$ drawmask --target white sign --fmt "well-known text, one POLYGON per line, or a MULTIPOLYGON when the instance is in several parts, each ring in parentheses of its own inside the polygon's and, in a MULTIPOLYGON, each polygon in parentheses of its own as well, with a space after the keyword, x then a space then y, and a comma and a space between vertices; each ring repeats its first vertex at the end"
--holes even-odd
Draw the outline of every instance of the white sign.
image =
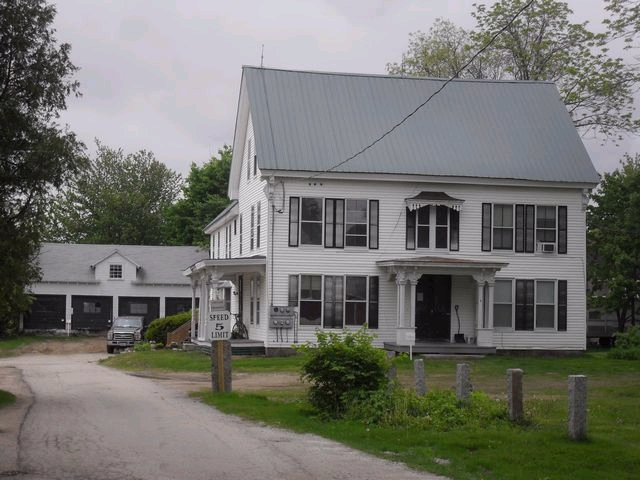
POLYGON ((231 339, 231 315, 229 311, 220 310, 220 311, 211 311, 207 322, 206 339, 210 341, 229 340, 231 339))

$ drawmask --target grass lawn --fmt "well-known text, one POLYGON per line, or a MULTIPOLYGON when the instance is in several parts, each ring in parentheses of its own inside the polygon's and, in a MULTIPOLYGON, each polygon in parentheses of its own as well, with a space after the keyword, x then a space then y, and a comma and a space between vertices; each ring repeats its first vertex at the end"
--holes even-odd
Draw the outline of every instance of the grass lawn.
MULTIPOLYGON (((345 421, 322 421, 309 407, 301 390, 286 390, 220 394, 205 392, 195 394, 205 402, 231 414, 300 432, 315 433, 382 457, 405 463, 413 468, 439 473, 455 479, 635 479, 640 477, 640 362, 608 359, 603 353, 589 353, 579 357, 549 358, 497 356, 460 360, 424 359, 428 389, 452 390, 455 385, 456 364, 464 361, 470 365, 474 390, 484 392, 505 406, 506 369, 521 368, 524 373, 525 409, 527 422, 515 426, 504 419, 481 426, 466 426, 444 429, 417 427, 390 428, 345 421), (583 374, 588 376, 588 440, 583 442, 569 441, 567 434, 567 376, 573 374, 583 374)), ((109 359, 105 364, 132 369, 148 369, 210 371, 210 359, 203 354, 165 351, 155 351, 116 356, 109 359)), ((233 359, 233 372, 254 372, 297 371, 303 359, 299 357, 233 359)), ((412 388, 412 363, 407 359, 399 364, 398 378, 405 387, 412 388)))
POLYGON ((16 396, 11 393, 7 391, 3 390, 0 389, 0 409, 7 406, 12 405, 16 400, 16 396))

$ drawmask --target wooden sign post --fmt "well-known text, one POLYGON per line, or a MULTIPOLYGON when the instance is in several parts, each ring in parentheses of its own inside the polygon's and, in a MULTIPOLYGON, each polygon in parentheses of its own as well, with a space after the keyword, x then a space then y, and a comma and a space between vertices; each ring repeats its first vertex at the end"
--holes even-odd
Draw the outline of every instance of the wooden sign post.
POLYGON ((211 365, 212 391, 218 393, 231 392, 232 388, 231 379, 231 374, 232 370, 231 363, 232 358, 231 351, 231 314, 227 311, 222 310, 220 311, 212 311, 209 315, 206 327, 206 335, 211 341, 211 365))

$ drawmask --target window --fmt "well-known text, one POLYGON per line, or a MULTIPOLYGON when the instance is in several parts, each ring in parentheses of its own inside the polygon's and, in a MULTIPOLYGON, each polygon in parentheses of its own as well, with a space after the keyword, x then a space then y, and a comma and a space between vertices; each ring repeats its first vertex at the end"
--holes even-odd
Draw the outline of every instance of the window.
POLYGON ((493 224, 493 249, 512 250, 513 248, 513 205, 494 205, 493 224))
POLYGON ((343 277, 339 276, 324 276, 324 314, 323 316, 325 328, 342 328, 343 322, 343 300, 344 296, 343 287, 343 277))
POLYGON ((300 221, 300 243, 311 245, 322 245, 323 210, 322 199, 318 198, 301 198, 300 221))
POLYGON ((216 254, 216 258, 220 258, 220 231, 217 231, 216 236, 216 249, 217 253, 216 254))
POLYGON ((367 247, 367 229, 368 225, 367 208, 367 200, 357 200, 347 199, 346 204, 345 237, 345 245, 350 246, 367 247))
POLYGON ((130 303, 130 308, 129 310, 131 315, 146 315, 148 312, 148 305, 145 303, 130 303))
POLYGON ((237 235, 237 221, 238 220, 234 219, 233 228, 233 232, 234 236, 237 235))
POLYGON ((321 326, 325 328, 343 328, 347 326, 359 326, 368 323, 369 328, 378 328, 379 276, 349 276, 289 275, 288 305, 299 307, 300 325, 308 325, 321 326))
POLYGON ((119 279, 123 278, 123 273, 122 264, 111 264, 109 267, 109 278, 112 279, 119 279))
MULTIPOLYGON (((567 206, 542 206, 518 204, 514 205, 483 203, 482 208, 482 251, 501 250, 507 250, 522 253, 534 253, 536 249, 536 244, 549 243, 556 245, 558 253, 567 254, 567 206)), ((545 251, 550 252, 557 250, 553 248, 545 251)))
POLYGON ((247 181, 250 180, 251 174, 251 170, 252 156, 253 158, 252 151, 252 139, 248 139, 247 146, 247 164, 246 162, 247 168, 247 181))
POLYGON ((344 207, 345 203, 344 199, 326 199, 325 204, 325 248, 344 248, 344 207))
POLYGON ((256 248, 260 248, 261 238, 261 202, 257 202, 257 209, 256 230, 256 248))
POLYGON ((101 313, 102 311, 100 302, 83 302, 83 313, 101 313))
POLYGON ((459 212, 453 210, 448 207, 440 205, 432 206, 427 205, 414 210, 406 209, 406 250, 412 250, 419 248, 426 248, 447 249, 455 251, 459 250, 459 212))
POLYGON ((252 157, 253 165, 253 175, 256 176, 257 174, 257 156, 254 151, 253 153, 252 157))
POLYGON ((345 325, 350 325, 357 326, 366 324, 367 304, 367 277, 358 277, 350 276, 346 277, 345 300, 345 325))
POLYGON ((322 277, 314 275, 301 275, 300 280, 300 296, 299 309, 300 325, 321 325, 322 277))
POLYGON ((514 305, 513 284, 512 280, 496 280, 494 294, 494 327, 512 328, 515 324, 515 330, 524 331, 531 331, 541 329, 556 329, 560 331, 567 331, 567 280, 540 280, 518 279, 515 282, 515 303, 514 305))
POLYGON ((538 206, 536 210, 536 238, 537 242, 554 243, 556 242, 556 207, 546 206, 538 206))
POLYGON ((323 245, 327 248, 362 247, 373 249, 378 249, 379 223, 379 202, 375 200, 328 198, 324 200, 317 198, 305 198, 291 197, 289 213, 289 246, 296 246, 300 244, 315 245, 323 245))
POLYGON ((250 227, 250 250, 252 251, 254 248, 254 238, 255 218, 255 206, 251 206, 250 227))
POLYGON ((512 327, 513 308, 512 293, 512 280, 496 280, 494 290, 494 327, 512 327))
POLYGON ((231 258, 231 226, 230 224, 226 227, 225 232, 225 254, 226 258, 231 258))
POLYGON ((242 255, 243 247, 243 222, 242 215, 240 215, 239 218, 239 255, 242 255))

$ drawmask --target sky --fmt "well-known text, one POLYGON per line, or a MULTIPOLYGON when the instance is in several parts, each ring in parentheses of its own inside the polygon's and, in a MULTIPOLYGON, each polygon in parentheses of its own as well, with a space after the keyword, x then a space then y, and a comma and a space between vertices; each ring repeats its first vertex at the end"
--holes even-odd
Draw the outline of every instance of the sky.
MULTIPOLYGON (((132 153, 143 149, 154 153, 157 159, 184 176, 188 174, 191 164, 203 165, 226 144, 232 145, 242 66, 248 65, 287 69, 357 73, 386 74, 386 63, 398 62, 408 45, 409 33, 429 30, 436 18, 445 18, 464 28, 473 28, 472 5, 478 0, 92 0, 58 0, 55 24, 58 41, 71 43, 71 61, 80 69, 76 76, 81 85, 81 98, 68 98, 68 108, 59 121, 69 126, 87 146, 88 153, 95 153, 95 139, 108 146, 132 153)), ((628 138, 618 146, 585 137, 584 142, 598 172, 615 171, 623 154, 640 152, 638 139, 628 138)), ((589 21, 595 30, 604 16, 603 0, 568 0, 576 21, 589 21)))

